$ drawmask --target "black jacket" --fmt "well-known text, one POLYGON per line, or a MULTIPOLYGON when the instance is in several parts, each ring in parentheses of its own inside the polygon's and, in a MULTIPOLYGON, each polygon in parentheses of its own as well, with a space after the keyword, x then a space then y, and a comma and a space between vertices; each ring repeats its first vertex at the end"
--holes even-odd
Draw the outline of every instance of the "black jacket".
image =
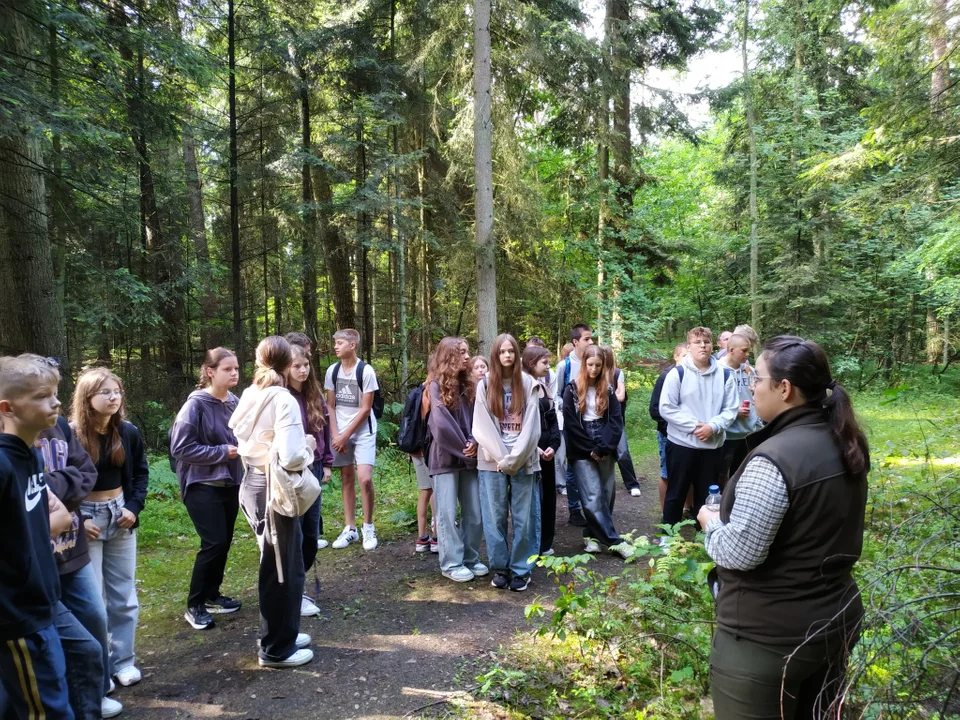
POLYGON ((624 425, 621 406, 612 388, 608 387, 608 401, 606 413, 602 420, 604 424, 599 442, 593 440, 587 433, 579 410, 577 393, 575 383, 571 383, 565 388, 563 396, 564 430, 567 456, 569 460, 588 459, 593 451, 599 456, 616 455, 617 447, 624 430, 624 425))
MULTIPOLYGON (((124 464, 121 470, 121 480, 124 497, 124 507, 138 517, 132 528, 139 527, 139 515, 143 510, 147 496, 149 480, 149 468, 142 437, 137 427, 126 421, 122 421, 119 431, 125 454, 124 464)), ((103 467, 110 462, 109 457, 99 457, 97 467, 103 467)))
POLYGON ((542 451, 548 448, 553 448, 554 452, 558 451, 561 443, 561 432, 557 418, 556 410, 551 398, 541 397, 540 401, 541 433, 538 446, 542 451))
POLYGON ((660 414, 659 409, 661 395, 664 382, 666 377, 675 366, 671 364, 661 372, 656 381, 651 396, 649 406, 649 412, 650 416, 657 424, 657 430, 666 436, 667 431, 667 423, 660 414))
POLYGON ((0 434, 0 552, 0 641, 13 640, 39 631, 52 623, 60 592, 59 578, 51 547, 47 491, 40 454, 35 448, 28 447, 19 437, 9 434, 0 434))
POLYGON ((61 575, 74 572, 89 563, 88 541, 82 527, 82 520, 77 512, 80 504, 92 490, 97 480, 97 470, 87 452, 73 433, 68 421, 61 416, 53 428, 42 432, 37 441, 44 463, 45 481, 49 490, 53 492, 73 515, 73 526, 53 541, 54 554, 61 575))

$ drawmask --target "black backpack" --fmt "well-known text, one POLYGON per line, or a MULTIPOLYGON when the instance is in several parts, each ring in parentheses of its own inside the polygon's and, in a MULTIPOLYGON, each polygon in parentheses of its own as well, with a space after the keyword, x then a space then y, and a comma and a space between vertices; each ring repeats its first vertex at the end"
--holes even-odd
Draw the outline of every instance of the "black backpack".
POLYGON ((422 453, 426 457, 432 438, 428 424, 429 410, 426 416, 422 416, 421 411, 425 389, 422 385, 418 385, 409 392, 405 401, 403 412, 399 424, 397 439, 397 445, 400 450, 408 454, 415 454, 422 453))
MULTIPOLYGON (((378 387, 374 392, 372 411, 374 417, 379 420, 383 416, 385 404, 378 382, 378 387)), ((363 374, 367 364, 358 358, 356 374, 361 398, 363 394, 363 374)), ((341 364, 342 363, 338 362, 333 366, 332 377, 332 383, 335 390, 341 364)), ((372 426, 372 420, 368 417, 368 428, 371 434, 373 433, 372 426)))

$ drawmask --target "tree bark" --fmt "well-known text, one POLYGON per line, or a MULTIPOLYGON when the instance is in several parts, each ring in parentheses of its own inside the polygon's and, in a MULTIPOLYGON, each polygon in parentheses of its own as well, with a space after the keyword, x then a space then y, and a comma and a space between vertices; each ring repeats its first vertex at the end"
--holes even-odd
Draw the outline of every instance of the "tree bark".
POLYGON ((749 174, 750 259, 751 325, 759 333, 761 328, 761 320, 758 277, 759 273, 759 252, 757 194, 757 159, 755 127, 751 80, 748 61, 749 11, 750 0, 744 0, 744 14, 742 32, 742 56, 744 91, 744 100, 747 128, 750 167, 749 174))
POLYGON ((330 279, 331 292, 337 328, 356 328, 356 318, 352 290, 350 247, 339 227, 332 220, 332 190, 327 170, 322 164, 314 164, 312 169, 313 175, 312 189, 317 210, 318 229, 324 253, 326 265, 330 279))
POLYGON ((317 324, 317 276, 315 247, 317 231, 317 224, 311 177, 312 134, 308 76, 302 61, 297 57, 295 48, 291 45, 288 50, 293 63, 298 81, 298 95, 300 107, 301 131, 301 188, 303 231, 301 247, 301 295, 303 315, 303 330, 316 344, 318 331, 317 324))
POLYGON ((474 124, 475 226, 479 345, 481 354, 489 354, 497 332, 497 304, 493 190, 492 151, 491 88, 490 0, 474 0, 474 124))
POLYGON ((238 158, 236 80, 236 24, 234 0, 227 1, 228 48, 228 96, 229 150, 229 192, 231 251, 232 304, 234 344, 240 363, 240 373, 242 381, 245 354, 243 321, 241 299, 241 260, 238 175, 238 158))
MULTIPOLYGON (((931 84, 930 103, 934 126, 940 128, 942 121, 942 112, 949 73, 947 34, 947 0, 933 0, 929 31, 932 48, 933 69, 931 75, 931 84)), ((940 328, 935 305, 931 302, 927 305, 926 320, 926 349, 927 361, 932 364, 936 363, 945 340, 940 333, 940 328)), ((937 203, 940 195, 940 180, 934 170, 928 194, 932 203, 937 203)), ((926 273, 927 282, 931 285, 937 280, 933 269, 928 269, 926 273)))
POLYGON ((222 336, 215 324, 217 317, 217 295, 215 290, 206 229, 206 224, 202 188, 197 161, 196 144, 192 129, 188 124, 184 124, 182 132, 182 143, 185 173, 185 182, 189 213, 189 234, 197 262, 198 273, 202 286, 200 293, 201 319, 200 336, 204 350, 222 345, 222 336))
MULTIPOLYGON (((0 307, 4 307, 4 320, 0 325, 0 348, 5 353, 30 352, 66 358, 66 346, 62 305, 58 305, 47 218, 47 201, 43 161, 37 127, 30 117, 20 116, 13 127, 0 137, 0 290, 0 307)), ((21 69, 21 82, 30 83, 43 73, 32 60, 37 49, 43 47, 42 39, 29 18, 43 18, 43 7, 32 0, 23 0, 15 5, 0 1, 0 54, 8 58, 15 58, 21 69)))

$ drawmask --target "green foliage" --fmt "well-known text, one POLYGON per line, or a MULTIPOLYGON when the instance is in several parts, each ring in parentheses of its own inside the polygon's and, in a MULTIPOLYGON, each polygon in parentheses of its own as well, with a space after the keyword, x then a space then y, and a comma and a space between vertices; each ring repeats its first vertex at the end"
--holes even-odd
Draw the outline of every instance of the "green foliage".
POLYGON ((635 553, 618 576, 605 576, 589 568, 592 556, 544 557, 537 560, 558 585, 559 595, 549 608, 542 598, 528 606, 525 613, 531 622, 547 617, 529 644, 510 654, 510 667, 496 666, 479 677, 482 692, 527 712, 535 706, 537 716, 556 717, 580 716, 622 718, 699 718, 701 700, 708 688, 708 661, 714 605, 706 584, 706 573, 710 565, 701 544, 685 540, 676 526, 661 545, 652 544, 644 535, 635 541, 635 553))

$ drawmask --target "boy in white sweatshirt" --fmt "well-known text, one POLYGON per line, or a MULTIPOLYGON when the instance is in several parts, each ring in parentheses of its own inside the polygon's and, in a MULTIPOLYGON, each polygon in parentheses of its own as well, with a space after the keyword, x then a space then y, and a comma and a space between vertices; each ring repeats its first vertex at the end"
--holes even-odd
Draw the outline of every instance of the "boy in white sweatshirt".
POLYGON ((689 354, 665 378, 660 400, 660 415, 667 423, 666 457, 668 474, 668 485, 663 510, 663 523, 672 525, 681 522, 684 500, 691 485, 694 489, 694 512, 703 505, 710 485, 717 483, 722 469, 723 451, 726 430, 736 419, 739 402, 732 371, 722 366, 711 356, 712 331, 704 327, 695 327, 687 333, 689 354))

